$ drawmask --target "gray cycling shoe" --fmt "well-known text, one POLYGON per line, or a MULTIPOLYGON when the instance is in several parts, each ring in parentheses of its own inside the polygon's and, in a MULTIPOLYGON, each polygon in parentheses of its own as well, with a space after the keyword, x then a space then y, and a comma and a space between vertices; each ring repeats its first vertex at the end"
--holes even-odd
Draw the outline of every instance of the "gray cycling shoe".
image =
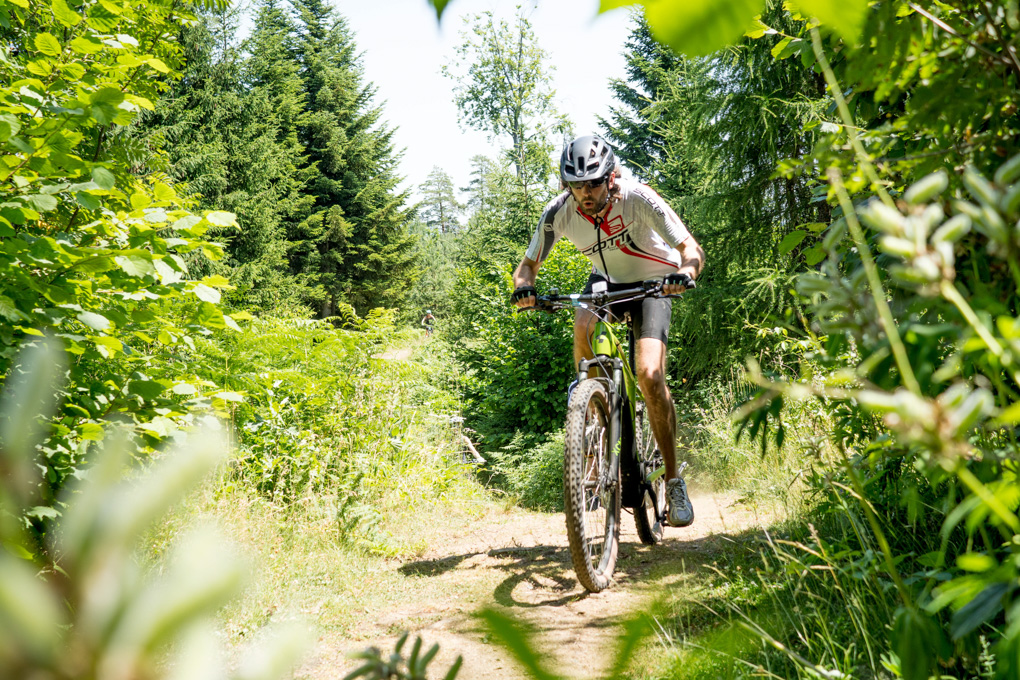
POLYGON ((687 527, 694 521, 694 512, 688 496, 685 481, 681 478, 675 478, 667 481, 666 493, 669 506, 667 520, 671 527, 687 527))

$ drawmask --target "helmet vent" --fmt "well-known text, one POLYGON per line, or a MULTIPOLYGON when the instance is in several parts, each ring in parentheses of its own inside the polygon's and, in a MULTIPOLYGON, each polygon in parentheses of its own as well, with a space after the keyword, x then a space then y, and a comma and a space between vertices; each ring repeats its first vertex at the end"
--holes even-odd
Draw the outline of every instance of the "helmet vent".
POLYGON ((564 147, 561 157, 560 170, 561 178, 566 182, 603 178, 615 169, 615 156, 611 147, 601 138, 596 135, 590 135, 577 138, 564 147))

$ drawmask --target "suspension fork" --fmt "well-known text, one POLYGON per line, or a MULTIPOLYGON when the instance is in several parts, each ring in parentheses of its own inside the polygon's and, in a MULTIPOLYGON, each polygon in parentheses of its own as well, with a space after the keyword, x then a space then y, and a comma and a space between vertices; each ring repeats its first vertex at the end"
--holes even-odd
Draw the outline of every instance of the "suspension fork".
POLYGON ((608 428, 608 446, 611 453, 609 475, 609 480, 617 480, 619 476, 620 463, 622 455, 622 443, 624 397, 619 388, 623 383, 623 361, 619 358, 604 355, 600 355, 593 359, 579 361, 578 383, 589 378, 589 372, 591 368, 596 366, 603 369, 610 367, 612 371, 611 379, 603 378, 608 389, 608 397, 610 410, 608 428))

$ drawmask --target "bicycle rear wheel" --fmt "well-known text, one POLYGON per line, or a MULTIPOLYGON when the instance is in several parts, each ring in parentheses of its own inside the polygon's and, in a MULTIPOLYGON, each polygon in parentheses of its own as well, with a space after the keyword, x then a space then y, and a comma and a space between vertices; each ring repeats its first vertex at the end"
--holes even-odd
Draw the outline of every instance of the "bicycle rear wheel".
POLYGON ((641 506, 634 508, 634 514, 638 536, 644 544, 653 545, 662 539, 664 529, 662 520, 666 506, 666 489, 663 457, 651 429, 644 402, 639 400, 636 405, 635 428, 635 450, 641 480, 647 482, 652 477, 649 484, 652 494, 646 489, 642 491, 643 500, 641 506))
POLYGON ((565 442, 564 488, 566 523, 572 561, 579 581, 588 591, 598 592, 608 588, 618 555, 620 501, 619 467, 613 476, 609 436, 610 407, 605 387, 598 379, 583 380, 573 392, 568 408, 565 442))

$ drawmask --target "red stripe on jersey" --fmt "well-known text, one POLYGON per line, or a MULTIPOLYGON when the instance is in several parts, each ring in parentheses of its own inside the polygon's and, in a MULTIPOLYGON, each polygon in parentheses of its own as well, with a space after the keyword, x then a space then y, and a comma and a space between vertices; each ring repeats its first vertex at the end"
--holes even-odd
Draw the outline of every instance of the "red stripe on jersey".
MULTIPOLYGON (((612 210, 613 205, 610 201, 606 212, 602 217, 602 221, 599 227, 607 236, 611 236, 615 233, 611 228, 607 226, 608 218, 612 210)), ((580 215, 594 226, 595 224, 595 219, 583 212, 578 206, 575 210, 579 216, 580 215)))
POLYGON ((677 265, 676 264, 667 260, 658 258, 630 249, 626 245, 620 244, 620 251, 628 255, 641 258, 646 259, 673 267, 677 265))

